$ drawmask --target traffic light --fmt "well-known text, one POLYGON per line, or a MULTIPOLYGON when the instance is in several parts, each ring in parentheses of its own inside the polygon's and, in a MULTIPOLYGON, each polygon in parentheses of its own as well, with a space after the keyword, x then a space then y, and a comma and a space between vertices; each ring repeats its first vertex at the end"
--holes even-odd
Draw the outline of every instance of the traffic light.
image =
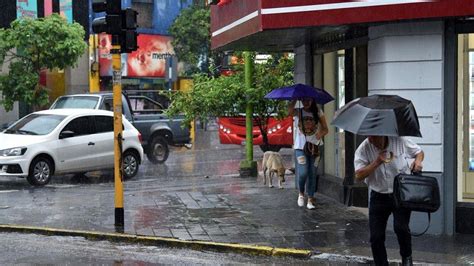
POLYGON ((105 32, 113 35, 120 34, 122 30, 122 20, 121 16, 122 12, 121 7, 121 0, 92 0, 92 7, 93 11, 97 13, 104 12, 106 13, 105 17, 95 18, 92 23, 92 29, 94 33, 100 33, 105 32))
POLYGON ((106 12, 105 17, 95 18, 92 23, 92 29, 94 33, 100 33, 104 32, 113 35, 113 43, 116 39, 116 44, 121 46, 120 53, 129 53, 138 49, 137 40, 138 35, 136 31, 137 27, 137 18, 138 12, 130 8, 123 10, 121 8, 121 0, 92 0, 92 8, 95 13, 106 12))
POLYGON ((132 9, 128 8, 124 10, 123 9, 121 14, 122 18, 121 25, 122 23, 122 30, 120 34, 120 38, 121 52, 124 53, 129 53, 138 49, 137 40, 138 35, 136 31, 137 27, 137 18, 138 12, 132 9))

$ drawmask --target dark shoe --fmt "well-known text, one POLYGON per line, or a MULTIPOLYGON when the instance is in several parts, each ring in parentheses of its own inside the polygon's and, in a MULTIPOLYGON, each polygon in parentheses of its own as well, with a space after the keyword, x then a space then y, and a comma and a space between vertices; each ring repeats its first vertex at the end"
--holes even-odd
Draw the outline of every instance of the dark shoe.
POLYGON ((406 257, 402 258, 402 266, 413 266, 413 261, 412 256, 408 256, 410 257, 406 257))

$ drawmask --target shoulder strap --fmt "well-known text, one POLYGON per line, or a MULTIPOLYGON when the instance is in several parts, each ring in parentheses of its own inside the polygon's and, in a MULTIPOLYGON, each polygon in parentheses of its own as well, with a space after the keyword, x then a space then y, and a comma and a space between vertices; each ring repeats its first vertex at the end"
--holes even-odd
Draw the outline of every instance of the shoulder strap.
POLYGON ((429 228, 431 219, 431 213, 428 212, 427 214, 428 216, 428 224, 423 232, 419 233, 409 233, 413 236, 417 237, 422 235, 426 233, 429 228))

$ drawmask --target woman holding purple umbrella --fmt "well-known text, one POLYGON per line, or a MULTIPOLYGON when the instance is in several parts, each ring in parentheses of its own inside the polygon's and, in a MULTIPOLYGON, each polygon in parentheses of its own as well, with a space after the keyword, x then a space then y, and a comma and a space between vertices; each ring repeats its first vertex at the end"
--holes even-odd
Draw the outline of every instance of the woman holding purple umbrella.
POLYGON ((320 161, 320 156, 319 148, 323 143, 323 138, 328 132, 328 128, 325 116, 312 98, 304 98, 302 101, 303 108, 295 108, 296 100, 292 100, 289 105, 289 115, 293 115, 295 123, 299 126, 295 129, 294 147, 296 162, 296 169, 299 191, 297 203, 299 207, 303 207, 305 202, 305 191, 308 198, 306 206, 310 210, 315 209, 315 199, 314 195, 317 189, 317 168, 320 161))

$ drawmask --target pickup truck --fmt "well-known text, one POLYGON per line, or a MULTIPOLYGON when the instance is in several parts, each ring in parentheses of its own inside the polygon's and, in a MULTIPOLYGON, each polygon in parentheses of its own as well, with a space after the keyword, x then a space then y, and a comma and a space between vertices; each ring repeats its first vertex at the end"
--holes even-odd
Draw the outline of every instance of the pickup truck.
MULTIPOLYGON (((142 135, 143 147, 149 161, 155 164, 165 162, 169 155, 169 145, 178 146, 190 145, 190 134, 189 127, 182 127, 183 117, 179 116, 170 118, 163 113, 163 105, 155 101, 148 97, 139 95, 128 96, 124 94, 122 96, 123 114, 127 120, 129 120, 142 135)), ((65 95, 60 97, 51 105, 50 109, 71 108, 102 109, 112 111, 113 103, 113 96, 112 92, 99 92, 101 93, 65 95)))

